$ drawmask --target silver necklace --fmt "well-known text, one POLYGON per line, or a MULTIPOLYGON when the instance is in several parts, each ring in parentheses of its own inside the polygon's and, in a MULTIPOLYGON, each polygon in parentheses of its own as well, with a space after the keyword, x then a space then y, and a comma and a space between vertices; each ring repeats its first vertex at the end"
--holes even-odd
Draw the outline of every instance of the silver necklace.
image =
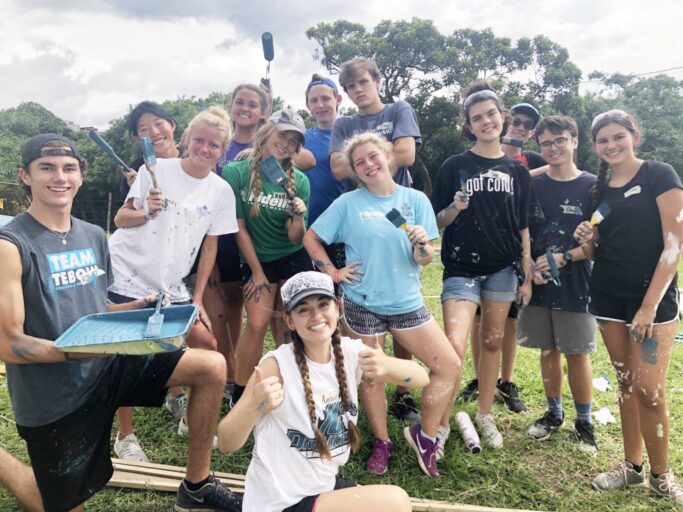
POLYGON ((62 240, 62 245, 67 245, 67 243, 68 243, 66 239, 71 229, 71 225, 68 230, 62 234, 63 233, 57 232, 59 231, 52 230, 50 231, 62 240))

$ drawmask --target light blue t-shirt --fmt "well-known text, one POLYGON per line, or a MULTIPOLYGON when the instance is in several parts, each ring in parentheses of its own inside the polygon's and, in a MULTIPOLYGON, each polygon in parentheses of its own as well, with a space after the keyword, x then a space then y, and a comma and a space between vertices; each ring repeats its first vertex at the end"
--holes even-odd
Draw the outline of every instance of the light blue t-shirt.
POLYGON ((337 198, 327 210, 321 214, 311 227, 325 243, 344 243, 346 251, 346 264, 356 261, 362 262, 356 268, 362 271, 361 280, 353 285, 341 284, 348 299, 377 314, 401 314, 417 310, 424 304, 420 288, 420 275, 419 266, 413 259, 413 248, 405 231, 396 227, 385 216, 395 207, 406 220, 409 226, 420 225, 425 229, 430 239, 435 239, 439 236, 435 217, 430 202, 423 192, 397 185, 395 192, 387 196, 374 195, 364 188, 348 192, 337 198))

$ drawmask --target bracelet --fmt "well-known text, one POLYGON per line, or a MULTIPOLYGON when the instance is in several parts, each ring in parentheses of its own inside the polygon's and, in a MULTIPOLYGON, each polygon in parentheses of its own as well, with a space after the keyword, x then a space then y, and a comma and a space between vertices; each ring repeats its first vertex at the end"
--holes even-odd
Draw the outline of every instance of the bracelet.
POLYGON ((335 274, 333 281, 336 284, 340 283, 339 282, 339 276, 340 270, 338 269, 336 269, 335 274))

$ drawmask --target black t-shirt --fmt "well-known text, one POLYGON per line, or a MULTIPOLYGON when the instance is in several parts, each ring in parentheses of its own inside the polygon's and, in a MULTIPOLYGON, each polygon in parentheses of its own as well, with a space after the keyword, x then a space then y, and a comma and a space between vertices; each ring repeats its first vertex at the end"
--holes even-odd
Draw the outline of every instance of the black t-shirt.
MULTIPOLYGON (((554 253, 563 253, 577 246, 573 236, 576 226, 584 220, 589 220, 592 212, 591 208, 590 193, 596 181, 596 176, 584 171, 580 175, 570 181, 558 181, 545 174, 532 179, 545 219, 542 223, 530 225, 532 256, 534 260, 549 250, 554 253)), ((571 263, 560 269, 560 280, 561 286, 557 287, 551 282, 544 285, 534 285, 530 304, 550 309, 579 312, 586 312, 591 265, 588 259, 571 263)))
POLYGON ((541 154, 533 151, 523 151, 518 155, 513 158, 518 161, 524 165, 527 169, 532 170, 543 166, 547 164, 547 163, 541 154))
POLYGON ((520 230, 528 228, 528 203, 531 180, 527 168, 509 156, 493 159, 485 158, 468 151, 461 154, 450 157, 443 163, 438 173, 431 200, 436 215, 451 204, 456 192, 464 186, 470 196, 469 207, 461 212, 452 224, 444 230, 441 257, 444 267, 444 277, 489 275, 503 269, 520 260, 522 248, 520 230))
MULTIPOLYGON (((660 215, 656 200, 658 196, 674 188, 683 188, 680 178, 669 164, 653 161, 645 161, 631 181, 622 187, 605 187, 602 199, 612 210, 598 226, 600 235, 595 254, 595 263, 590 287, 608 294, 615 294, 624 298, 642 299, 647 290, 664 247, 660 215)), ((672 286, 676 285, 677 278, 673 277, 672 286)))

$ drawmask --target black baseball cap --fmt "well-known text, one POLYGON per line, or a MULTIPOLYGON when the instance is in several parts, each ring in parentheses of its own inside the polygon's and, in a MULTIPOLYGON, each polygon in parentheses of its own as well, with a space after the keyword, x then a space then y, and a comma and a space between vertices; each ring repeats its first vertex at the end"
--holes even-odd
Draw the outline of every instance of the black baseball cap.
POLYGON ((67 138, 57 134, 51 133, 37 135, 28 140, 25 144, 22 151, 22 168, 27 169, 31 162, 39 158, 50 156, 70 156, 82 161, 82 158, 74 142, 67 138), (44 147, 47 143, 52 141, 62 142, 65 147, 44 147))

